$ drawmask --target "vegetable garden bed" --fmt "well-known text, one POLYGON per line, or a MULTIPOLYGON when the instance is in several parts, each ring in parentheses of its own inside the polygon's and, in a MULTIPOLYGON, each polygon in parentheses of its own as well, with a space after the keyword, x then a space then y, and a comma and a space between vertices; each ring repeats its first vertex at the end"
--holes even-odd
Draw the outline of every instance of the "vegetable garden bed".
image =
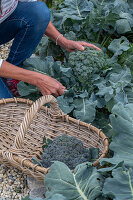
MULTIPOLYGON (((25 68, 47 74, 60 81, 69 90, 62 96, 57 98, 60 107, 64 112, 70 116, 88 123, 91 123, 98 128, 102 129, 105 134, 110 138, 110 153, 108 157, 101 160, 101 165, 107 166, 99 170, 93 167, 89 164, 84 164, 75 169, 72 175, 69 169, 64 165, 57 162, 52 165, 45 182, 47 188, 46 199, 61 199, 74 200, 80 196, 80 199, 99 200, 127 200, 133 198, 133 155, 132 151, 133 147, 133 5, 132 0, 107 0, 65 0, 62 4, 58 5, 57 9, 51 9, 53 23, 60 32, 67 38, 73 40, 79 40, 88 41, 96 45, 103 50, 104 56, 109 59, 105 68, 99 68, 95 61, 94 57, 89 55, 84 58, 84 52, 75 52, 82 57, 76 64, 80 69, 82 74, 83 68, 88 66, 88 62, 92 64, 87 69, 92 70, 88 75, 88 80, 87 84, 81 84, 81 79, 76 78, 74 69, 69 64, 72 55, 57 46, 46 37, 43 38, 36 50, 37 57, 27 59, 24 64, 25 68), (59 176, 54 176, 55 171, 60 169, 59 176), (54 177, 58 181, 58 185, 54 185, 54 177), (82 185, 76 185, 80 179, 82 185), (84 67, 82 64, 84 59, 84 67), (66 187, 67 183, 70 187, 66 187), (66 188, 67 193, 64 192, 66 188), (85 175, 83 177, 83 171, 85 175)), ((35 100, 41 96, 40 92, 36 87, 20 82, 18 86, 19 93, 25 98, 29 98, 35 100)), ((100 57, 97 57, 100 63, 100 57)))

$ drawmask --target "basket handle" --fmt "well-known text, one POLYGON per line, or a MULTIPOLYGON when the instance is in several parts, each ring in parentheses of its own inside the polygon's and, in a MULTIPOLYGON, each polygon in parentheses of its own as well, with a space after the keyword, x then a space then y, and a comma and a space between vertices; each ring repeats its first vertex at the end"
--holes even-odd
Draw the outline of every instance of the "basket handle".
POLYGON ((61 115, 63 114, 62 110, 58 107, 58 104, 56 98, 55 98, 51 95, 46 95, 48 96, 43 96, 34 102, 30 108, 26 113, 24 118, 20 126, 16 136, 15 138, 15 142, 12 148, 11 147, 11 152, 13 153, 17 153, 21 152, 23 141, 27 130, 31 123, 33 118, 37 113, 42 106, 47 103, 50 103, 50 107, 52 111, 53 110, 56 115, 57 117, 57 115, 61 115))

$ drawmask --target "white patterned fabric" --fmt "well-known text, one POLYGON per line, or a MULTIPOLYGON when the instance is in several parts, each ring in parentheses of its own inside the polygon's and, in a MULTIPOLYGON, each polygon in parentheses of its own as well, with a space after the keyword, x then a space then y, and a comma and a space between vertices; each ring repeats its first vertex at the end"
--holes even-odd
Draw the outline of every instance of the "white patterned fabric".
POLYGON ((3 59, 0 59, 0 68, 1 68, 3 61, 3 59))
POLYGON ((11 15, 16 8, 18 3, 18 1, 24 2, 28 1, 26 2, 35 1, 37 0, 1 0, 1 7, 2 13, 0 13, 0 23, 2 23, 5 19, 11 15))

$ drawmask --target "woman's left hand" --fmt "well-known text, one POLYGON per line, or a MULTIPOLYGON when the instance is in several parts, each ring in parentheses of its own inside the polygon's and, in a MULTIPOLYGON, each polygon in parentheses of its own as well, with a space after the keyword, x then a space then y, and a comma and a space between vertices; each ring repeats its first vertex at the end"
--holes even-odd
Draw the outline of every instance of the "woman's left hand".
POLYGON ((61 41, 60 39, 60 44, 59 45, 61 46, 69 52, 72 52, 76 50, 77 49, 81 51, 84 51, 84 47, 91 47, 97 49, 99 51, 101 51, 101 49, 94 45, 83 41, 78 41, 68 40, 66 39, 61 41))

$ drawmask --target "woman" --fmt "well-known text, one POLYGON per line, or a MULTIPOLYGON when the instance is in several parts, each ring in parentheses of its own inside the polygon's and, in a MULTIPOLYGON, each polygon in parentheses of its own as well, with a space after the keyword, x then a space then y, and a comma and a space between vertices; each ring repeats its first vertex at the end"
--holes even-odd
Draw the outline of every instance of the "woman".
MULTIPOLYGON (((45 33, 49 38, 65 49, 70 52, 74 51, 76 49, 82 51, 84 50, 84 46, 97 48, 95 49, 100 50, 99 48, 91 44, 81 41, 74 41, 66 39, 63 35, 59 33, 50 21, 50 12, 48 8, 44 3, 40 1, 30 0, 1 0, 0 29, 0 45, 10 41, 10 40, 14 39, 13 43, 11 47, 9 55, 6 61, 0 60, 0 77, 11 78, 11 79, 7 79, 7 84, 13 93, 14 96, 17 96, 17 81, 12 81, 12 79, 23 81, 34 85, 38 87, 42 94, 43 95, 53 94, 56 97, 64 93, 65 87, 60 83, 56 80, 46 75, 31 71, 21 68, 24 60, 32 55, 33 52, 36 47, 45 33)), ((0 98, 8 97, 12 96, 10 92, 5 86, 1 78, 0 81, 0 98)))

